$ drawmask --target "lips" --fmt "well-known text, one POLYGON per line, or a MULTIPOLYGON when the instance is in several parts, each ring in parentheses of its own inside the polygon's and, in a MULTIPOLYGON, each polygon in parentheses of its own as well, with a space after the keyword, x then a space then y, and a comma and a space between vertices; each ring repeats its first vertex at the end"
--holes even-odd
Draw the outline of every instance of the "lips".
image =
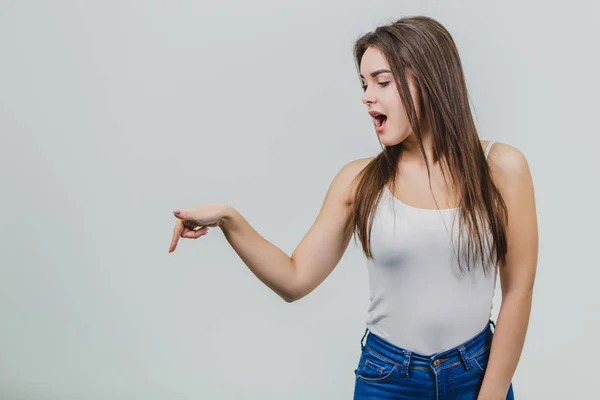
POLYGON ((384 125, 386 120, 387 120, 387 116, 383 115, 377 115, 379 116, 375 116, 374 119, 375 120, 378 127, 384 125))
POLYGON ((377 111, 371 111, 369 113, 373 119, 376 127, 376 132, 381 132, 383 129, 387 120, 387 116, 384 114, 377 111))

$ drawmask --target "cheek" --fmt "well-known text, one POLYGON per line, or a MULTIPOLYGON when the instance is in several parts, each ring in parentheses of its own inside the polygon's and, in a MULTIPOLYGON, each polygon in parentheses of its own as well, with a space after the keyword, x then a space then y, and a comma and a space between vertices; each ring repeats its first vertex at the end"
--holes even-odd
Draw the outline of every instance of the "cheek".
POLYGON ((409 131, 411 130, 411 126, 409 121, 405 114, 401 115, 394 119, 394 123, 393 124, 398 131, 402 132, 409 131))
POLYGON ((406 112, 400 101, 395 108, 395 112, 392 113, 391 118, 392 122, 397 128, 402 130, 410 126, 410 123, 406 112))
POLYGON ((409 131, 412 129, 405 109, 402 103, 400 96, 397 92, 396 88, 392 88, 392 89, 386 99, 386 109, 393 110, 388 116, 388 123, 390 123, 394 126, 394 130, 402 132, 409 131))
MULTIPOLYGON (((398 125, 399 128, 403 130, 406 129, 412 129, 411 126, 407 111, 405 109, 400 99, 396 108, 397 112, 394 113, 394 120, 398 125)), ((419 108, 415 106, 415 111, 417 115, 417 120, 419 120, 419 108)))

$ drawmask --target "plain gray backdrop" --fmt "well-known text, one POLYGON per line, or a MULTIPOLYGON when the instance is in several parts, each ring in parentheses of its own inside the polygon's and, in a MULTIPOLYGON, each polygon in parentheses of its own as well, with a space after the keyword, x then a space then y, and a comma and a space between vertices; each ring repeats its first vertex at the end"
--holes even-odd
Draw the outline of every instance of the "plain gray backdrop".
MULTIPOLYGON (((352 43, 363 33, 403 16, 424 14, 438 19, 452 33, 460 52, 481 138, 512 144, 527 156, 535 182, 540 234, 539 265, 530 327, 521 361, 513 381, 518 399, 593 399, 598 397, 595 363, 600 355, 598 229, 599 219, 598 36, 598 2, 500 1, 274 1, 1 1, 0 6, 0 147, 1 195, 0 308, 0 400, 259 399, 351 399, 368 301, 368 282, 363 255, 353 240, 334 272, 310 296, 289 305, 258 280, 237 257, 218 228, 197 241, 182 240, 176 252, 168 254, 174 220, 171 209, 221 201, 238 209, 258 232, 290 255, 315 219, 329 185, 341 166, 354 159, 375 155, 381 149, 365 106, 352 55, 352 43)), ((497 291, 494 318, 502 298, 497 291)))

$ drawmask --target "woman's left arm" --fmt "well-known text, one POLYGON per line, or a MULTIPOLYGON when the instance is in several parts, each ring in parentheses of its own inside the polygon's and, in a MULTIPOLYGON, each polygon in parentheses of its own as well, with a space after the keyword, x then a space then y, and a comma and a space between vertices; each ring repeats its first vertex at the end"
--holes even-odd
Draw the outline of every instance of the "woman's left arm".
POLYGON ((496 143, 492 148, 488 157, 493 178, 506 204, 508 212, 506 264, 500 267, 500 275, 502 294, 502 301, 493 337, 490 356, 478 400, 505 400, 524 345, 530 315, 534 283, 536 273, 538 253, 538 238, 537 221, 533 183, 527 160, 519 150, 506 144, 496 143))

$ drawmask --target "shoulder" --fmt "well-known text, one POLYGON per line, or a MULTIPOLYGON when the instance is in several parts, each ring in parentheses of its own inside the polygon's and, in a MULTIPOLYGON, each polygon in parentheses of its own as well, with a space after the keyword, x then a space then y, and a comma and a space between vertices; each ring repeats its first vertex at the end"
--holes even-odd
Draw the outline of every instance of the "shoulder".
POLYGON ((340 173, 346 174, 354 177, 358 175, 371 161, 373 161, 374 157, 369 157, 353 160, 345 164, 340 171, 340 173))
POLYGON ((494 174, 499 174, 503 176, 519 175, 520 174, 527 173, 529 169, 528 162, 524 154, 520 150, 513 146, 500 142, 494 142, 489 152, 488 158, 488 162, 494 174))
POLYGON ((522 185, 531 185, 531 174, 528 161, 523 153, 515 147, 501 142, 494 142, 490 150, 488 157, 488 163, 492 177, 498 188, 504 195, 508 191, 522 190, 525 187, 522 185))
POLYGON ((332 189, 336 191, 343 192, 347 202, 351 204, 356 187, 356 179, 361 172, 375 157, 369 157, 367 158, 363 158, 350 161, 343 165, 336 175, 331 185, 332 189))

